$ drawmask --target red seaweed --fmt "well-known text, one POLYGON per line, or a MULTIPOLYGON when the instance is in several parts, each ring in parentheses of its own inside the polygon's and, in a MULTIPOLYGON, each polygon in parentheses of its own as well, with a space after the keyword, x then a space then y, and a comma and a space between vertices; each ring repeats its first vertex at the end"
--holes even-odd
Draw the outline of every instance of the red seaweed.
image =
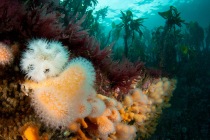
MULTIPOLYGON (((108 46, 101 50, 100 45, 93 37, 89 36, 87 29, 83 29, 81 25, 85 21, 86 16, 81 17, 83 18, 78 19, 78 15, 73 16, 66 27, 62 22, 61 14, 57 11, 52 10, 48 4, 45 4, 41 6, 28 7, 27 5, 20 4, 16 1, 13 1, 14 4, 10 7, 10 1, 3 0, 3 1, 0 5, 0 19, 4 22, 0 22, 0 41, 3 41, 7 39, 12 40, 12 44, 18 42, 21 44, 26 43, 28 39, 39 38, 55 39, 61 41, 69 50, 73 54, 72 57, 77 57, 79 56, 84 57, 92 62, 97 72, 97 84, 100 85, 99 91, 110 92, 119 89, 121 93, 126 93, 134 81, 144 74, 145 70, 143 62, 132 63, 127 60, 125 60, 120 63, 112 60, 111 56, 112 50, 112 43, 108 46), (12 34, 8 34, 9 31, 12 34), (6 24, 8 26, 3 26, 6 24), (6 14, 4 14, 6 10, 6 14)), ((18 49, 22 50, 24 45, 23 45, 18 49)))

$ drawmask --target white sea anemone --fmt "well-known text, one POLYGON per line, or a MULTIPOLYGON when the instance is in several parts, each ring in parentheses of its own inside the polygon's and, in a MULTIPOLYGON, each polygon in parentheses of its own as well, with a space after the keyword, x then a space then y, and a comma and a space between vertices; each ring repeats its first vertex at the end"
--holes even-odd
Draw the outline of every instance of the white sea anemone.
POLYGON ((90 114, 89 113, 89 117, 98 117, 102 115, 106 108, 106 106, 102 100, 98 98, 94 97, 96 98, 93 97, 92 99, 89 99, 89 101, 92 107, 92 110, 90 114))
POLYGON ((87 87, 93 86, 96 79, 95 80, 96 75, 94 67, 92 63, 86 59, 81 57, 76 57, 78 58, 75 58, 71 60, 66 68, 72 67, 76 67, 80 66, 78 67, 82 66, 86 72, 86 76, 88 77, 86 77, 87 81, 85 83, 89 86, 87 87))
POLYGON ((25 72, 27 78, 33 80, 37 82, 39 82, 49 77, 52 77, 57 75, 62 72, 68 61, 69 56, 69 52, 67 50, 60 42, 56 41, 50 41, 43 39, 34 39, 28 43, 27 49, 23 54, 22 56, 20 65, 23 72, 25 72))
POLYGON ((96 98, 96 92, 93 87, 94 82, 95 78, 95 72, 91 62, 84 58, 79 57, 71 60, 68 66, 66 66, 65 70, 56 77, 52 77, 45 80, 39 82, 27 81, 25 82, 24 86, 30 89, 32 89, 34 94, 31 95, 31 101, 33 106, 36 113, 42 120, 45 124, 53 128, 65 128, 76 121, 77 119, 84 118, 91 114, 96 113, 93 115, 101 115, 105 109, 105 106, 102 101, 96 98), (99 103, 100 107, 93 107, 97 105, 88 101, 91 100, 99 103))

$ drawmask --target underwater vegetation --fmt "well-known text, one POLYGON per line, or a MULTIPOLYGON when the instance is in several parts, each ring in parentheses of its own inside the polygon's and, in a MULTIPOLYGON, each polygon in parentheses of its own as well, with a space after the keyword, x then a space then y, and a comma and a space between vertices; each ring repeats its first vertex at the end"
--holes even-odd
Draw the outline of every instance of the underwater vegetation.
MULTIPOLYGON (((126 59, 120 62, 114 61, 111 57, 111 44, 100 50, 100 44, 86 31, 90 27, 89 21, 87 8, 95 5, 98 1, 74 1, 68 0, 58 3, 51 1, 51 3, 37 1, 34 3, 29 1, 9 0, 2 0, 0 4, 0 113, 0 139, 7 140, 13 139, 32 140, 68 140, 79 139, 83 140, 96 139, 100 139, 104 140, 109 139, 117 140, 138 139, 145 139, 150 137, 154 133, 163 109, 170 106, 169 101, 176 86, 176 80, 166 77, 162 77, 158 71, 146 68, 143 62, 140 61, 133 63, 126 59)), ((141 33, 138 27, 141 25, 141 19, 132 20, 130 28, 141 33)), ((131 13, 127 12, 127 16, 131 17, 131 13)), ((126 15, 122 12, 124 19, 126 15)), ((106 10, 102 14, 106 14, 106 10)))
MULTIPOLYGON (((186 21, 182 18, 182 14, 172 5, 168 10, 158 13, 165 21, 164 25, 155 28, 149 31, 143 27, 142 31, 143 33, 141 39, 129 40, 128 54, 127 58, 133 62, 140 59, 144 61, 146 66, 156 68, 161 70, 162 75, 166 75, 170 77, 176 77, 178 81, 175 91, 171 100, 172 105, 169 109, 163 110, 163 114, 160 118, 159 124, 156 131, 149 139, 153 140, 162 139, 209 139, 209 118, 210 114, 203 112, 208 112, 209 108, 210 90, 209 86, 210 82, 209 78, 210 64, 209 58, 210 54, 209 43, 209 27, 203 28, 199 23, 199 21, 186 21)), ((124 46, 115 48, 113 58, 123 60, 124 54, 124 46)))
POLYGON ((173 6, 170 6, 170 9, 164 12, 158 12, 159 15, 165 19, 165 25, 163 26, 158 27, 152 32, 152 36, 151 41, 153 45, 154 45, 152 54, 153 56, 153 62, 156 63, 156 67, 157 67, 163 71, 168 73, 172 73, 177 70, 175 68, 177 65, 176 59, 177 54, 176 47, 179 43, 182 37, 181 29, 180 29, 185 22, 181 19, 180 14, 177 9, 173 6))
MULTIPOLYGON (((128 31, 129 36, 127 40, 128 55, 125 57, 125 46, 124 39, 126 32, 124 26, 118 30, 117 25, 121 25, 123 23, 112 23, 112 28, 108 34, 107 32, 107 38, 108 42, 114 42, 113 47, 113 52, 112 59, 124 62, 126 57, 130 62, 143 61, 147 72, 149 71, 148 67, 153 69, 151 74, 177 78, 178 82, 176 89, 171 100, 172 106, 168 109, 162 111, 164 111, 160 118, 158 128, 155 132, 149 139, 209 139, 209 118, 210 114, 204 112, 209 112, 209 96, 210 90, 209 86, 210 82, 209 78, 210 64, 209 58, 210 54, 209 44, 210 30, 209 26, 203 28, 198 21, 187 21, 182 18, 182 13, 174 6, 170 6, 167 10, 156 13, 166 22, 162 26, 156 27, 149 31, 145 26, 141 26, 142 36, 140 37, 137 31, 133 29, 134 37, 128 31)), ((122 11, 126 16, 126 10, 122 11)), ((130 10, 130 11, 134 16, 136 14, 130 10)), ((144 25, 144 19, 140 24, 144 25)), ((140 17, 134 17, 137 19, 140 17)))
POLYGON ((127 57, 128 57, 129 47, 128 42, 129 38, 132 38, 132 43, 135 37, 135 32, 137 32, 139 36, 138 35, 139 39, 141 39, 143 32, 142 34, 141 27, 144 25, 142 24, 145 18, 141 18, 133 19, 133 13, 129 10, 127 10, 126 13, 125 13, 121 11, 121 13, 122 17, 120 17, 122 21, 122 22, 116 25, 115 23, 112 23, 112 25, 114 29, 114 34, 116 37, 116 39, 118 39, 120 35, 121 30, 124 29, 125 33, 124 31, 124 56, 127 57))

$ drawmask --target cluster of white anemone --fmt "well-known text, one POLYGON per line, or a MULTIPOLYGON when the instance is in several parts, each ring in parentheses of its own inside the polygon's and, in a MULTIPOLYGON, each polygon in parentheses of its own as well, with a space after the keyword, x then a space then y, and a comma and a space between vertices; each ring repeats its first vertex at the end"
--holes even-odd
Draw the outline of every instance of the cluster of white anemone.
MULTIPOLYGON (((75 58, 69 61, 69 53, 65 47, 61 43, 57 41, 50 41, 43 39, 36 39, 29 42, 25 52, 24 52, 22 56, 20 65, 22 71, 26 73, 26 77, 30 81, 35 84, 41 84, 37 88, 28 86, 28 88, 33 89, 33 93, 35 93, 31 95, 31 103, 37 113, 47 125, 57 128, 60 126, 65 127, 74 121, 78 118, 83 118, 87 116, 95 117, 102 114, 105 109, 105 105, 100 99, 96 98, 96 94, 94 88, 93 88, 96 76, 94 68, 91 62, 86 59, 81 57, 75 58), (52 84, 45 86, 41 86, 47 81, 52 84), (63 116, 62 120, 57 118, 62 115, 58 115, 61 111, 63 116), (56 81, 56 85, 51 81, 56 81), (67 87, 63 91, 63 87, 67 87), (81 111, 78 109, 82 108, 81 111), (78 91, 73 90, 77 89, 78 91)), ((26 84, 28 81, 21 85, 23 85, 27 88, 26 84)))
POLYGON ((60 42, 56 41, 48 41, 44 39, 35 39, 31 41, 30 41, 27 46, 27 50, 23 53, 20 65, 22 70, 26 75, 27 78, 37 82, 44 80, 49 77, 57 76, 58 74, 62 72, 68 61, 69 56, 69 52, 67 50, 60 42))

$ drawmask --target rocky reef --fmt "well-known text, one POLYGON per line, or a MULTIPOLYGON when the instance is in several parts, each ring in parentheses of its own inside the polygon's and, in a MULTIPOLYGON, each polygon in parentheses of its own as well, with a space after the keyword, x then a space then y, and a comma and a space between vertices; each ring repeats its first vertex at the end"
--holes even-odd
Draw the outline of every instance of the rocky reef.
POLYGON ((145 139, 151 136, 154 132, 163 109, 170 106, 169 101, 176 86, 176 80, 165 77, 153 70, 146 68, 142 62, 132 63, 126 60, 120 63, 112 60, 110 47, 101 50, 99 43, 88 34, 88 32, 82 29, 81 25, 85 18, 78 19, 76 16, 70 20, 68 25, 62 24, 62 16, 57 11, 53 11, 49 5, 45 5, 30 7, 18 1, 4 0, 0 4, 0 102, 0 139, 7 140, 17 140, 21 139, 26 140, 57 140, 78 139, 87 140, 91 139, 114 140, 141 139, 145 139))

